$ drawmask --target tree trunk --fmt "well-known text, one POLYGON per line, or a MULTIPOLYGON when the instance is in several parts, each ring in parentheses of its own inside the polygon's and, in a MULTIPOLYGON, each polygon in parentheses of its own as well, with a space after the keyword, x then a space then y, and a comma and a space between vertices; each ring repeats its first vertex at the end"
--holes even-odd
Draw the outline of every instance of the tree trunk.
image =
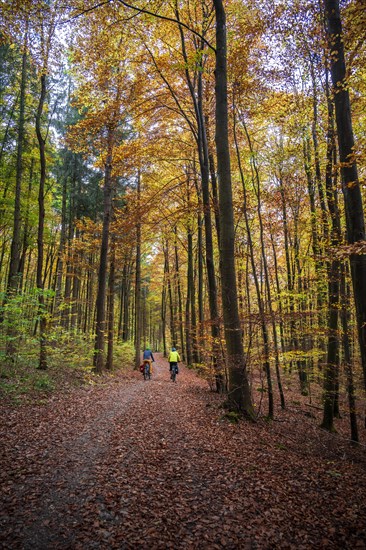
POLYGON ((118 330, 118 334, 123 342, 127 342, 129 338, 129 305, 130 299, 131 277, 131 265, 130 256, 125 258, 122 272, 120 313, 119 323, 118 330))
POLYGON ((30 203, 32 189, 33 179, 34 158, 32 156, 29 173, 28 188, 26 200, 26 208, 24 224, 22 250, 18 268, 19 276, 19 287, 20 291, 22 291, 24 280, 24 274, 26 259, 27 254, 29 245, 30 237, 29 223, 30 203))
MULTIPOLYGON (((21 246, 21 189, 23 173, 23 153, 24 137, 26 82, 27 73, 26 69, 27 57, 27 37, 25 41, 22 59, 22 68, 19 101, 19 111, 17 141, 16 171, 15 192, 12 239, 11 243, 9 269, 8 273, 7 290, 8 295, 13 293, 17 290, 19 283, 18 269, 19 269, 21 246)), ((6 354, 12 359, 16 351, 16 347, 13 340, 15 333, 11 318, 9 318, 7 334, 6 354)), ((3 319, 3 314, 1 314, 1 322, 3 319)))
POLYGON ((169 260, 169 256, 168 239, 164 248, 165 262, 165 273, 167 284, 167 289, 169 302, 170 320, 171 344, 171 345, 175 347, 177 346, 177 342, 175 326, 174 304, 173 300, 171 278, 169 260))
POLYGON ((349 408, 350 427, 351 433, 351 440, 359 442, 357 419, 355 387, 353 377, 352 362, 352 354, 349 330, 350 322, 350 312, 348 306, 350 302, 350 292, 347 292, 347 286, 349 290, 346 280, 345 266, 343 265, 341 269, 341 282, 340 286, 341 308, 340 312, 342 327, 342 341, 346 374, 347 382, 347 388, 349 408))
POLYGON ((201 363, 203 359, 203 350, 205 349, 204 334, 204 291, 203 268, 203 253, 204 255, 203 246, 202 223, 201 207, 201 203, 199 211, 197 217, 197 253, 198 275, 197 295, 198 311, 198 362, 201 363))
POLYGON ((327 361, 324 376, 324 402, 323 419, 321 427, 329 431, 335 431, 334 424, 334 406, 336 387, 336 383, 338 376, 338 366, 337 362, 338 356, 338 326, 339 294, 339 261, 336 259, 331 262, 328 273, 328 292, 329 296, 328 331, 328 346, 327 361))
MULTIPOLYGON (((334 91, 334 98, 338 143, 342 180, 342 187, 345 205, 347 233, 347 239, 349 244, 365 241, 365 226, 361 192, 354 150, 354 141, 349 94, 346 73, 343 36, 339 5, 339 0, 324 0, 330 52, 330 60, 331 74, 334 91)), ((359 343, 364 379, 364 385, 366 389, 366 255, 353 253, 350 257, 350 262, 357 321, 359 343)))
POLYGON ((176 225, 174 230, 175 236, 175 265, 176 277, 178 300, 178 319, 179 325, 180 343, 180 347, 182 355, 182 360, 185 361, 184 335, 183 330, 183 306, 181 284, 180 280, 179 265, 178 251, 177 240, 177 229, 176 225))
MULTIPOLYGON (((274 415, 274 406, 273 391, 270 364, 270 345, 268 331, 265 316, 265 309, 261 292, 257 270, 255 263, 254 250, 253 243, 249 221, 247 207, 247 194, 238 145, 236 131, 236 125, 235 112, 234 114, 234 139, 237 156, 238 165, 243 189, 244 202, 243 206, 245 222, 246 227, 248 244, 252 269, 252 274, 255 284, 263 341, 264 354, 263 363, 263 368, 265 372, 267 381, 268 405, 268 417, 272 419, 274 415)), ((263 258, 263 231, 261 227, 261 234, 262 256, 263 258)), ((252 155, 253 153, 249 137, 245 127, 245 130, 252 155)), ((258 204, 258 212, 260 208, 258 204)))
MULTIPOLYGON (((141 348, 141 224, 138 218, 136 226, 136 263, 135 286, 135 369, 138 369, 140 364, 141 348)), ((140 206, 141 180, 140 173, 138 173, 137 180, 137 212, 139 212, 140 206)))
POLYGON ((234 223, 228 125, 227 78, 226 16, 222 0, 214 0, 214 4, 216 16, 216 59, 215 82, 216 108, 216 128, 215 137, 217 157, 219 196, 220 236, 220 268, 222 288, 222 298, 229 381, 229 392, 228 401, 230 407, 253 419, 254 414, 242 341, 242 331, 239 317, 235 268, 234 245, 234 223))
POLYGON ((17 145, 16 172, 15 193, 13 227, 13 231, 10 254, 10 262, 7 287, 8 291, 15 291, 18 286, 18 273, 21 245, 21 188, 23 173, 23 156, 24 134, 25 112, 25 99, 27 71, 26 69, 27 63, 27 37, 25 41, 22 59, 22 66, 19 105, 19 117, 18 122, 17 145))
POLYGON ((69 197, 68 218, 67 245, 66 277, 65 278, 64 297, 65 307, 62 311, 62 326, 68 330, 70 322, 70 316, 72 280, 74 270, 73 267, 73 248, 74 230, 75 208, 75 199, 74 201, 76 178, 76 157, 74 156, 72 177, 71 184, 71 188, 69 191, 70 199, 69 197))
POLYGON ((192 332, 191 321, 192 319, 190 309, 191 311, 192 301, 191 295, 192 291, 193 270, 192 231, 188 226, 187 231, 187 286, 186 303, 185 316, 186 324, 185 322, 186 340, 186 354, 187 364, 191 365, 193 361, 192 352, 192 332))
POLYGON ((165 277, 164 280, 161 299, 161 316, 162 322, 161 326, 163 345, 163 356, 166 357, 167 355, 166 334, 166 294, 165 277))
MULTIPOLYGON (((189 62, 187 55, 184 36, 182 27, 180 25, 179 29, 181 37, 182 52, 186 65, 185 73, 194 108, 198 132, 196 137, 200 169, 203 207, 205 234, 205 252, 209 302, 212 345, 212 361, 216 374, 217 390, 221 391, 223 387, 223 377, 218 367, 219 342, 219 327, 217 297, 217 289, 215 272, 211 214, 211 209, 209 187, 209 157, 208 144, 203 105, 202 75, 203 71, 202 61, 203 55, 201 56, 201 60, 195 80, 197 80, 197 97, 196 91, 188 70, 189 62)), ((205 46, 204 35, 200 42, 196 44, 196 50, 203 53, 205 46)), ((193 351, 195 362, 199 360, 197 350, 194 346, 193 351)), ((179 14, 176 2, 176 15, 178 21, 179 19, 179 14)), ((194 314, 195 308, 193 308, 190 314, 194 314)))
POLYGON ((214 159, 213 153, 209 152, 210 179, 211 182, 212 194, 214 213, 217 238, 218 242, 220 242, 220 223, 219 218, 218 201, 217 182, 214 159))
POLYGON ((112 370, 113 366, 113 357, 114 335, 114 301, 115 279, 115 245, 113 237, 112 238, 110 268, 109 275, 108 298, 108 345, 107 349, 106 370, 112 370))
POLYGON ((36 118, 36 132, 39 145, 40 161, 40 178, 38 199, 39 211, 37 242, 38 253, 37 264, 37 272, 36 276, 38 293, 39 313, 40 341, 39 368, 43 370, 47 369, 46 333, 46 316, 44 294, 43 269, 44 243, 44 226, 45 210, 44 199, 45 193, 46 171, 45 141, 41 132, 41 122, 46 94, 46 76, 43 72, 41 76, 41 91, 36 118))
POLYGON ((114 137, 112 128, 108 128, 108 151, 105 166, 104 189, 104 211, 103 216, 102 239, 100 253, 100 258, 98 276, 98 287, 96 303, 96 329, 93 364, 96 372, 100 374, 104 366, 104 351, 105 329, 105 313, 106 291, 107 269, 107 262, 109 243, 109 230, 112 212, 112 157, 113 141, 114 137))

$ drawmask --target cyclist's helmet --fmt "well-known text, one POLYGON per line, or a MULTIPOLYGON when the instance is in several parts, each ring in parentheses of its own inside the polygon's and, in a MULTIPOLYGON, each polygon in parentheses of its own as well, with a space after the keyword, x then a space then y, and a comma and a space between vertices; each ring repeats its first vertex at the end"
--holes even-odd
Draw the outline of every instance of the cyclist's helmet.
POLYGON ((174 347, 173 346, 172 351, 176 351, 176 348, 174 347))

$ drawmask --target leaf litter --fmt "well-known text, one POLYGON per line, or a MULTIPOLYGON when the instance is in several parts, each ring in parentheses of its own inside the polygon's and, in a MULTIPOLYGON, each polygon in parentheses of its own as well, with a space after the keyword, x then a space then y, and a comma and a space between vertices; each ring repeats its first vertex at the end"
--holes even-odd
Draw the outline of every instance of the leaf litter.
POLYGON ((138 372, 111 379, 105 385, 97 385, 53 397, 48 403, 40 405, 23 405, 15 409, 4 403, 1 407, 1 456, 0 547, 8 550, 17 549, 216 549, 343 549, 366 548, 366 459, 364 446, 352 444, 344 437, 324 432, 318 428, 318 419, 287 410, 278 413, 280 422, 231 423, 223 418, 222 397, 210 392, 206 383, 183 366, 175 384, 170 381, 167 363, 160 355, 152 381, 144 381, 138 372))

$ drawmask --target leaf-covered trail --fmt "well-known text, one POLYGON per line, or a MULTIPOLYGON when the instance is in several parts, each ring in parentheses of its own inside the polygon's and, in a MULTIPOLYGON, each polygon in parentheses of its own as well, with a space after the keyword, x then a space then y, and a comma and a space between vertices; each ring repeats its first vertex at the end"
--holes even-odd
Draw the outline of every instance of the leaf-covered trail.
POLYGON ((175 385, 170 380, 166 361, 159 356, 152 381, 145 381, 137 371, 107 384, 56 397, 47 405, 2 409, 1 448, 1 549, 212 549, 216 548, 239 549, 294 548, 301 549, 366 548, 366 512, 365 451, 337 437, 321 432, 307 419, 295 426, 291 416, 283 416, 283 422, 233 425, 222 419, 220 401, 192 371, 182 368, 175 385))

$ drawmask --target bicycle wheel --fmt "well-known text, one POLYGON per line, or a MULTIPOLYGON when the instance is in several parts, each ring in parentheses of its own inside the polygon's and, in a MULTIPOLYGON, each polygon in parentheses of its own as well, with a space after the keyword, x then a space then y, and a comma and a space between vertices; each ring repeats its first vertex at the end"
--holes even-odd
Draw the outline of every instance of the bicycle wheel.
POLYGON ((144 380, 146 380, 150 378, 149 365, 147 364, 145 364, 144 369, 144 380))
POLYGON ((176 380, 176 366, 174 366, 172 367, 171 378, 174 383, 176 380))

